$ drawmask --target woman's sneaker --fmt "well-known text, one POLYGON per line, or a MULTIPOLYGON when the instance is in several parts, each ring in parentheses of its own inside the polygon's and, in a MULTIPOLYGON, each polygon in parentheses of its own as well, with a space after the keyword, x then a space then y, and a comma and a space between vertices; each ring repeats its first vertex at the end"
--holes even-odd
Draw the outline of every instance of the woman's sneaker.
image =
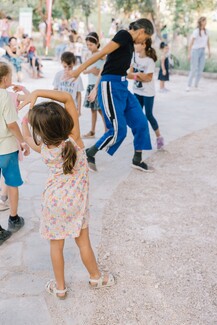
POLYGON ((18 230, 24 226, 24 222, 25 223, 23 218, 18 216, 14 219, 16 220, 11 220, 10 216, 8 222, 8 230, 13 233, 18 231, 18 230))
POLYGON ((95 161, 95 157, 91 156, 89 156, 87 152, 88 152, 88 148, 84 151, 86 151, 86 155, 89 169, 91 171, 97 172, 97 169, 95 161))
POLYGON ((11 232, 4 229, 0 226, 0 245, 2 245, 4 241, 6 241, 12 234, 11 232))
POLYGON ((164 138, 160 136, 159 138, 158 136, 156 140, 157 144, 157 148, 158 150, 163 149, 164 145, 164 138))
POLYGON ((132 164, 131 166, 136 169, 146 172, 153 172, 153 168, 150 168, 144 161, 138 162, 134 160, 132 160, 132 164))

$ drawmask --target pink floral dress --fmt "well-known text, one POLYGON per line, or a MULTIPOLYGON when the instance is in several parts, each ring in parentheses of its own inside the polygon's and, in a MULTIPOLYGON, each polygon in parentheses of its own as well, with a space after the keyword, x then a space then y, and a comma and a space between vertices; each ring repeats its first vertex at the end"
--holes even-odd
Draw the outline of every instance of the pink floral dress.
POLYGON ((63 160, 61 154, 62 148, 65 144, 64 142, 58 147, 50 149, 45 145, 43 144, 41 148, 42 159, 49 168, 49 175, 42 198, 42 216, 40 228, 40 232, 43 238, 48 239, 64 239, 68 237, 79 237, 81 229, 87 228, 89 220, 89 208, 88 195, 89 189, 88 168, 85 151, 77 146, 74 140, 70 138, 77 152, 77 159, 72 174, 63 174, 63 160))

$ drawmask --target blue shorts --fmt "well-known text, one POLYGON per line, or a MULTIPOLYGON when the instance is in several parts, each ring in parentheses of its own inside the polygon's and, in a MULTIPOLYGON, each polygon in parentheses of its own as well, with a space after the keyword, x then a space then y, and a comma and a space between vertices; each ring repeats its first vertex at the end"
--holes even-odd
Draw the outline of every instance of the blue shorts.
POLYGON ((17 187, 22 185, 23 183, 20 172, 18 160, 18 151, 15 152, 3 155, 0 155, 0 176, 2 171, 5 181, 5 184, 12 187, 17 187))

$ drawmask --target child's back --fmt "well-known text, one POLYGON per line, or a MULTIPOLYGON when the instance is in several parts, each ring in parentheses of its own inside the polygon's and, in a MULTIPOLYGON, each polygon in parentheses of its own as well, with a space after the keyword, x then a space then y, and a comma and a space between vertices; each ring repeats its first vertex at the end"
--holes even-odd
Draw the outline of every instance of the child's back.
POLYGON ((49 168, 50 172, 43 195, 42 210, 43 218, 40 231, 42 236, 47 239, 55 239, 79 236, 82 227, 87 226, 89 219, 88 196, 88 189, 89 185, 88 178, 88 169, 85 151, 77 146, 74 140, 71 137, 70 140, 73 144, 75 148, 77 156, 75 165, 72 174, 63 174, 63 164, 62 151, 65 144, 64 142, 58 147, 50 149, 46 146, 42 144, 41 153, 44 161, 49 168))

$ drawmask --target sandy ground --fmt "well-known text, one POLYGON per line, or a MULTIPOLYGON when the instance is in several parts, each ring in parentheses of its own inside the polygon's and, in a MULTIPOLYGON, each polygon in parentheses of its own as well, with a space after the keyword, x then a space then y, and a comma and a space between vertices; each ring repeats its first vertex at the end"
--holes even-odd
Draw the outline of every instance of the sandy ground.
POLYGON ((103 224, 102 243, 100 251, 100 260, 103 264, 105 260, 107 265, 117 276, 117 286, 105 292, 97 292, 97 302, 95 315, 89 324, 94 325, 105 325, 109 324, 132 325, 136 324, 145 325, 212 325, 217 324, 217 264, 216 233, 217 221, 216 216, 217 172, 216 165, 217 141, 216 136, 217 124, 213 128, 204 130, 185 137, 168 145, 165 151, 157 152, 148 161, 156 168, 155 173, 142 175, 133 170, 128 178, 117 188, 104 212, 103 224))

